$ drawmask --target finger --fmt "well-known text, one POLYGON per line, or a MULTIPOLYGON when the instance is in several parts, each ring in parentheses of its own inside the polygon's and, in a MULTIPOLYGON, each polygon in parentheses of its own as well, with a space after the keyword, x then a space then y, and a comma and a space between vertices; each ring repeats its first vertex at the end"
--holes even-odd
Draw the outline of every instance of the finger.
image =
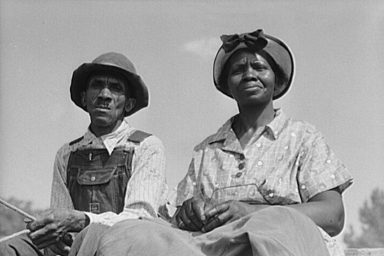
POLYGON ((63 231, 58 230, 57 225, 52 224, 48 224, 43 228, 36 231, 30 233, 29 236, 33 242, 33 243, 39 247, 43 246, 45 247, 60 240, 61 238, 65 233, 61 232, 63 231))
POLYGON ((40 249, 50 245, 56 243, 57 241, 56 237, 55 237, 51 235, 44 235, 46 236, 35 238, 30 240, 40 249))
POLYGON ((59 255, 67 255, 69 253, 70 249, 70 247, 61 242, 57 242, 59 243, 56 243, 50 246, 49 249, 50 249, 55 253, 59 255))
POLYGON ((48 240, 43 242, 38 244, 39 245, 35 244, 38 249, 44 249, 53 245, 58 242, 55 240, 48 240))
POLYGON ((53 222, 52 218, 43 218, 35 221, 29 222, 26 227, 33 232, 34 231, 40 229, 44 227, 48 224, 53 222))
POLYGON ((206 220, 206 217, 204 212, 205 202, 202 200, 197 200, 193 202, 192 206, 194 214, 194 216, 198 219, 199 223, 203 224, 206 220))
POLYGON ((203 232, 208 232, 222 225, 222 222, 220 218, 220 215, 217 215, 209 219, 207 223, 202 229, 203 232))
POLYGON ((208 219, 213 217, 214 216, 219 215, 225 212, 229 209, 229 204, 227 203, 222 203, 209 208, 205 211, 206 218, 208 219))
POLYGON ((195 231, 200 230, 199 227, 196 226, 190 218, 190 213, 187 212, 187 207, 185 207, 180 213, 180 219, 183 223, 184 224, 184 228, 182 228, 188 230, 192 231, 195 231))
POLYGON ((24 223, 28 224, 32 222, 34 220, 32 220, 28 218, 25 218, 23 219, 24 223))
POLYGON ((205 217, 203 209, 204 205, 204 202, 200 201, 192 201, 188 208, 187 209, 188 216, 189 218, 197 229, 200 230, 203 225, 204 225, 205 217))

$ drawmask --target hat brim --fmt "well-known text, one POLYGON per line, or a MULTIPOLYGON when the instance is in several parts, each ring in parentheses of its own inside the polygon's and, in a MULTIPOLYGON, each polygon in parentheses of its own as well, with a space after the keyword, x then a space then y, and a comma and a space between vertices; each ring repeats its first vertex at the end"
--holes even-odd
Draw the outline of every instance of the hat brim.
MULTIPOLYGON (((287 79, 279 87, 275 92, 273 96, 273 100, 277 99, 283 96, 288 90, 293 82, 295 65, 294 62, 294 57, 290 49, 285 43, 278 39, 269 35, 264 34, 268 42, 262 50, 268 53, 273 59, 280 67, 284 74, 287 79)), ((220 79, 223 70, 227 62, 234 53, 241 49, 248 48, 247 44, 241 43, 229 53, 226 53, 223 48, 224 47, 220 47, 217 53, 214 61, 213 70, 213 77, 214 83, 217 89, 229 97, 233 98, 226 85, 221 83, 220 79)))
POLYGON ((74 103, 79 107, 86 111, 87 111, 86 106, 83 106, 82 102, 81 95, 86 89, 88 80, 90 75, 99 73, 103 72, 107 72, 116 73, 122 75, 127 81, 131 92, 133 92, 136 103, 134 107, 128 112, 125 112, 125 116, 129 116, 143 108, 148 106, 149 99, 149 95, 148 90, 146 86, 141 77, 136 74, 132 73, 120 68, 115 66, 92 63, 84 63, 73 72, 70 89, 71 98, 74 103))

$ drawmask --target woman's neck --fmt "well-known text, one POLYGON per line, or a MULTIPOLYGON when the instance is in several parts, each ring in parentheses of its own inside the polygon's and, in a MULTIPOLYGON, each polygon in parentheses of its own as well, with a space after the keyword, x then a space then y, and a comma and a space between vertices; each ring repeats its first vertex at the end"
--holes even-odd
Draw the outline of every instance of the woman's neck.
POLYGON ((271 103, 267 105, 263 108, 257 107, 251 107, 239 108, 240 110, 239 116, 239 120, 244 128, 247 129, 255 129, 255 130, 268 124, 273 120, 275 115, 275 111, 272 102, 271 103))
POLYGON ((275 115, 275 111, 272 104, 268 104, 265 108, 250 108, 252 107, 244 108, 239 108, 240 112, 234 121, 232 127, 243 149, 245 148, 248 143, 252 140, 256 140, 260 137, 262 132, 261 128, 265 127, 268 124, 273 120, 275 115))

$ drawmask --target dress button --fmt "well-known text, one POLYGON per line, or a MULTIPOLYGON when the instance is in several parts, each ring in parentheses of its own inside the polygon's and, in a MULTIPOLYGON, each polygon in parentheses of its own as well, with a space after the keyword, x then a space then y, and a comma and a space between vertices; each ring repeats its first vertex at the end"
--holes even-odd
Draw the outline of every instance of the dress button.
POLYGON ((263 164, 263 163, 260 159, 257 163, 258 166, 262 166, 263 164))
POLYGON ((274 193, 272 192, 267 195, 272 198, 274 195, 274 193))
POLYGON ((240 154, 239 157, 240 160, 244 160, 245 158, 244 154, 240 154))
POLYGON ((240 170, 244 168, 245 164, 244 163, 240 163, 238 166, 238 167, 240 170))
POLYGON ((242 172, 237 172, 239 173, 236 173, 235 177, 240 178, 242 176, 242 172))
POLYGON ((93 181, 95 181, 96 180, 95 176, 92 176, 90 180, 93 181))
POLYGON ((306 189, 306 187, 303 183, 303 185, 301 185, 301 189, 306 189))
POLYGON ((256 147, 259 148, 261 147, 261 143, 256 143, 256 147))

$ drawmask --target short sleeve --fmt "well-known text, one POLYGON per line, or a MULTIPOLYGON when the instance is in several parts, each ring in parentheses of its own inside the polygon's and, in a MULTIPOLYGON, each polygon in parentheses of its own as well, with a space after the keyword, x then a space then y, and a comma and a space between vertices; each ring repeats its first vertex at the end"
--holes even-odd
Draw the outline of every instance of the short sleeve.
POLYGON ((303 143, 303 149, 300 153, 300 164, 298 172, 298 184, 301 197, 304 203, 317 194, 332 189, 337 188, 341 193, 352 184, 352 176, 343 163, 337 158, 335 154, 326 142, 323 136, 318 131, 312 130, 308 130, 303 143))
POLYGON ((194 165, 195 159, 193 159, 190 163, 188 171, 184 178, 178 183, 177 189, 176 202, 176 206, 181 206, 185 200, 189 199, 189 198, 193 197, 194 193, 194 189, 196 182, 196 175, 194 165))

